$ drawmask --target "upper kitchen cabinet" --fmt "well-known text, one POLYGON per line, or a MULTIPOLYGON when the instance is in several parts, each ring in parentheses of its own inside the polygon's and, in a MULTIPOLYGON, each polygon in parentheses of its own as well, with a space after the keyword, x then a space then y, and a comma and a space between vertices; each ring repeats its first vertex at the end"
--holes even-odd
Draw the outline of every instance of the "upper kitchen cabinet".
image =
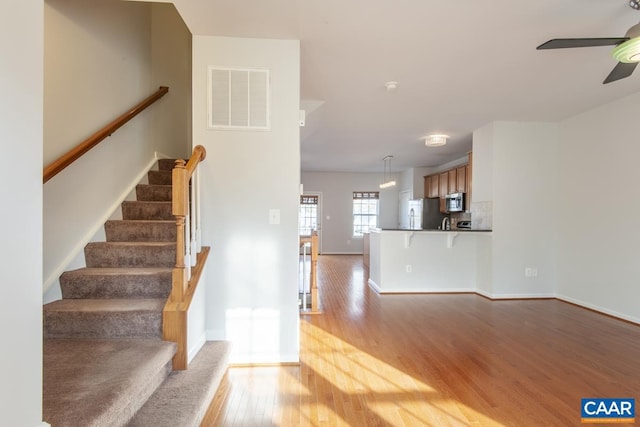
POLYGON ((458 192, 457 185, 457 169, 452 169, 448 171, 448 194, 458 192))
POLYGON ((430 175, 424 177, 425 183, 424 187, 425 191, 425 198, 439 198, 439 175, 430 175))
POLYGON ((430 175, 424 177, 424 196, 427 198, 444 198, 447 194, 459 192, 467 193, 467 210, 470 205, 471 187, 472 152, 468 154, 468 163, 436 174, 430 175))
POLYGON ((439 197, 443 199, 445 195, 449 194, 449 176, 448 171, 446 171, 439 174, 439 197))
MULTIPOLYGON (((468 165, 464 165, 455 169, 456 181, 456 185, 455 192, 461 192, 465 193, 467 190, 466 186, 467 182, 467 175, 468 165)), ((448 176, 451 178, 451 175, 448 176)))

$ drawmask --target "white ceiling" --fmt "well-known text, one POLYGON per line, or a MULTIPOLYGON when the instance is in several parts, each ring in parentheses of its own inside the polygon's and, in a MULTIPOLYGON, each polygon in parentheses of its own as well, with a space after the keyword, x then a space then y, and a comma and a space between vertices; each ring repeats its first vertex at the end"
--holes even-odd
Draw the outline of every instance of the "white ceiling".
POLYGON ((367 1, 307 0, 173 0, 194 34, 293 39, 301 40, 301 108, 307 110, 307 125, 301 129, 302 171, 382 171, 383 156, 393 155, 393 170, 402 170, 408 167, 436 166, 463 156, 471 147, 472 132, 491 121, 558 121, 640 90, 640 69, 631 77, 606 85, 601 83, 615 65, 608 47, 536 51, 536 46, 552 38, 597 37, 619 37, 640 20, 640 13, 630 8, 626 0, 543 0, 525 1, 503 0, 371 0, 367 1), (445 147, 426 148, 420 137, 435 132, 451 135, 449 142, 445 147), (384 82, 398 80, 398 90, 387 93, 384 82))

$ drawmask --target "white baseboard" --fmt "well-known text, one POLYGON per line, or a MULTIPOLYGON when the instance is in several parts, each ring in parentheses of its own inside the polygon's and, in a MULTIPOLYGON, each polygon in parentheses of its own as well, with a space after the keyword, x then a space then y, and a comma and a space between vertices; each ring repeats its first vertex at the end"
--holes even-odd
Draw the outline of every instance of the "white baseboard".
POLYGON ((493 299, 493 297, 491 293, 481 290, 477 290, 477 288, 474 292, 479 295, 483 296, 489 299, 493 299))
POLYGON ((363 253, 361 252, 330 252, 324 251, 326 252, 322 252, 321 255, 363 255, 363 253))
POLYGON ((62 273, 67 270, 68 266, 83 252, 84 248, 99 231, 104 225, 106 221, 110 219, 114 212, 119 209, 122 203, 135 188, 138 183, 144 178, 147 173, 158 160, 155 154, 153 158, 134 179, 127 188, 120 195, 108 210, 95 222, 93 227, 79 240, 70 252, 49 275, 43 283, 43 294, 47 292, 49 288, 55 284, 62 273))
POLYGON ((42 421, 44 422, 42 422, 35 427, 51 427, 51 425, 46 422, 42 421))
POLYGON ((263 365, 268 366, 284 364, 296 364, 300 362, 299 354, 282 354, 266 356, 235 356, 231 354, 228 362, 233 365, 263 365))
POLYGON ((204 332, 195 342, 192 347, 188 350, 188 362, 189 364, 198 353, 205 343, 206 341, 206 335, 204 332))
POLYGON ((512 299, 552 299, 557 297, 554 293, 543 293, 537 294, 533 293, 511 294, 492 294, 484 292, 480 292, 476 290, 473 291, 493 300, 512 299))
POLYGON ((380 288, 373 280, 369 278, 367 283, 375 292, 379 294, 381 293, 381 289, 380 288))
POLYGON ((562 295, 558 295, 555 297, 559 300, 574 304, 604 314, 636 324, 640 324, 640 318, 635 317, 631 316, 612 310, 608 309, 592 304, 573 298, 562 295))
POLYGON ((206 341, 222 341, 226 340, 226 334, 224 330, 206 330, 205 333, 206 337, 206 341))
POLYGON ((441 294, 473 293, 475 293, 475 289, 471 288, 446 288, 442 289, 432 288, 409 288, 405 289, 399 288, 401 289, 396 289, 380 291, 377 293, 384 294, 432 294, 436 293, 441 294))

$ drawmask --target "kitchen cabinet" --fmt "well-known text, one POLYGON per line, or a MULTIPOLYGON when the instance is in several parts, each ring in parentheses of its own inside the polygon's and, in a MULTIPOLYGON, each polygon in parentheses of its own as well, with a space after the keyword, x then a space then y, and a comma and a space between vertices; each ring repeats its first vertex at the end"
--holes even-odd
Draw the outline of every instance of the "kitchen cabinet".
POLYGON ((425 177, 424 176, 425 182, 424 186, 425 190, 425 198, 439 198, 439 175, 430 175, 425 177))
POLYGON ((448 171, 439 174, 439 196, 440 198, 444 198, 446 194, 450 193, 449 192, 449 176, 448 171))
POLYGON ((465 208, 468 212, 471 210, 472 192, 472 178, 473 158, 473 154, 471 151, 468 155, 468 160, 466 176, 466 198, 465 202, 466 204, 465 208))
POLYGON ((468 153, 469 163, 435 174, 424 177, 424 196, 427 198, 441 198, 441 211, 444 211, 444 198, 447 194, 459 192, 466 193, 465 210, 470 210, 472 183, 471 185, 472 167, 472 153, 468 153))
POLYGON ((448 171, 448 192, 447 194, 458 192, 457 187, 457 169, 452 169, 448 171))
POLYGON ((461 192, 466 193, 467 169, 467 165, 464 165, 457 168, 456 169, 456 185, 455 192, 461 192))

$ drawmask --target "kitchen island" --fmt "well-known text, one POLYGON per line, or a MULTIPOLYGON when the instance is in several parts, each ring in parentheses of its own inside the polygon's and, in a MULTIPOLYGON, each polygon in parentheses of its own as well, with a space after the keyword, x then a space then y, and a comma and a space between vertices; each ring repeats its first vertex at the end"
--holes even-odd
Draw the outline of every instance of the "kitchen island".
POLYGON ((479 284, 491 280, 491 230, 401 230, 371 229, 369 239, 369 285, 379 293, 476 292, 479 284))

